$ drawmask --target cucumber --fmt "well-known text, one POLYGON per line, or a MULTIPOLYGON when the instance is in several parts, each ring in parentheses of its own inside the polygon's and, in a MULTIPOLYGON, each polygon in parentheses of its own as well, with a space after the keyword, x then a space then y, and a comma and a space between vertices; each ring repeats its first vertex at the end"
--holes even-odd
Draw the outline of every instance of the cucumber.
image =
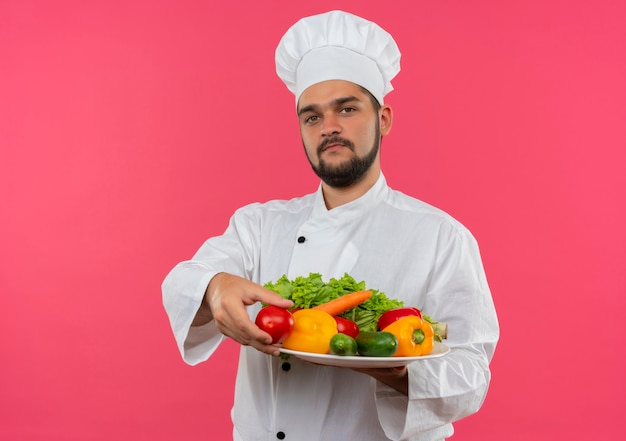
POLYGON ((354 338, 345 334, 337 333, 331 338, 330 343, 330 352, 335 355, 346 356, 352 356, 357 354, 357 344, 354 338))
POLYGON ((394 355, 398 347, 398 341, 395 335, 389 332, 380 332, 362 331, 356 338, 357 345, 359 354, 363 356, 378 357, 389 357, 394 355))

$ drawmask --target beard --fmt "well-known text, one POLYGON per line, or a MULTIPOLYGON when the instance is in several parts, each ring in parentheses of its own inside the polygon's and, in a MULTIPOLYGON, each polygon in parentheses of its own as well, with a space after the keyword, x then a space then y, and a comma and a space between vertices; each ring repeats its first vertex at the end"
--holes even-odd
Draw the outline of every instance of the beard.
POLYGON ((309 161, 313 170, 320 179, 329 186, 335 188, 346 188, 362 180, 374 162, 378 154, 380 147, 380 129, 377 122, 374 144, 368 153, 363 157, 354 156, 348 160, 338 165, 330 165, 321 158, 321 154, 327 145, 333 143, 338 143, 344 145, 353 152, 355 151, 354 143, 338 136, 333 136, 325 140, 318 146, 317 151, 319 162, 317 166, 313 164, 309 157, 309 161))

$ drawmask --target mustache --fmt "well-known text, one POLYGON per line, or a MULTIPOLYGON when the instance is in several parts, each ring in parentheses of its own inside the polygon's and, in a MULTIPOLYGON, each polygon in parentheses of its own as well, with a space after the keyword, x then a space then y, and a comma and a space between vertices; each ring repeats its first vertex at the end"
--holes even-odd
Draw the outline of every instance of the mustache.
POLYGON ((354 144, 349 140, 340 137, 336 135, 326 139, 320 143, 317 149, 317 155, 321 154, 330 144, 340 144, 345 146, 354 151, 354 144))

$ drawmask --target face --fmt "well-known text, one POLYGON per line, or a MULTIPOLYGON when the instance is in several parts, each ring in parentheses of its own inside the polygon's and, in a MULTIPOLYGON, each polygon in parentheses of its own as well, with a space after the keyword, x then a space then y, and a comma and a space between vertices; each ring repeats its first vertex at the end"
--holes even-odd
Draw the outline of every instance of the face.
POLYGON ((315 84, 304 91, 300 97, 298 104, 298 115, 302 139, 307 157, 314 171, 327 185, 337 188, 349 187, 361 181, 370 174, 378 175, 379 165, 379 150, 381 137, 389 132, 391 125, 391 109, 387 106, 382 106, 379 110, 375 109, 369 94, 356 84, 338 79, 315 84))

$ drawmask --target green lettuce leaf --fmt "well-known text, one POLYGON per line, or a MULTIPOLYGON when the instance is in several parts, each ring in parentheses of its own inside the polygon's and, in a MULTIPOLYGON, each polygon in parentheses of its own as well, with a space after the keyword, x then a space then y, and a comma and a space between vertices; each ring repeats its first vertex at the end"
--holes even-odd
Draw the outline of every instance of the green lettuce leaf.
MULTIPOLYGON (((283 297, 294 301, 294 308, 311 308, 346 294, 367 289, 364 281, 357 282, 353 277, 346 273, 339 279, 331 278, 327 283, 323 281, 321 274, 317 273, 310 273, 308 277, 300 276, 290 281, 285 274, 275 282, 267 282, 264 287, 277 293, 283 297)), ((361 331, 376 331, 378 319, 387 310, 404 306, 402 301, 388 298, 383 292, 372 289, 372 296, 366 302, 342 314, 342 317, 355 321, 361 331)))

